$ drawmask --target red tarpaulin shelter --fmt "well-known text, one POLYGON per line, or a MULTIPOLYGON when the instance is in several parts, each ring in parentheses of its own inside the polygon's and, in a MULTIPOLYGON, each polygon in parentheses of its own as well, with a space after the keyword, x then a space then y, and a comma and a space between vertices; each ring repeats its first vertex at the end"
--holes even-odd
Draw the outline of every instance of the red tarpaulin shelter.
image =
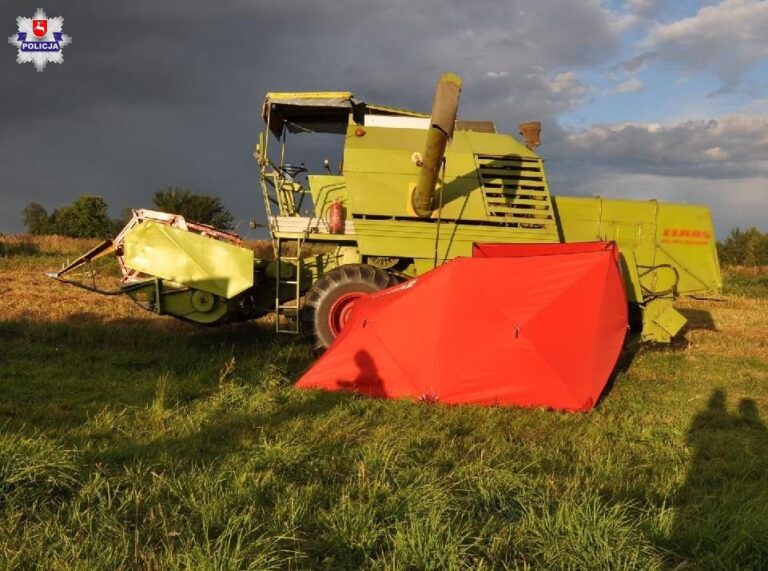
POLYGON ((495 244, 475 245, 472 258, 457 258, 417 278, 357 301, 347 324, 333 345, 297 383, 296 387, 351 391, 376 397, 421 399, 446 403, 472 403, 546 407, 564 410, 588 410, 595 405, 616 363, 627 331, 627 301, 619 265, 619 256, 616 244, 599 242, 571 244, 495 244))

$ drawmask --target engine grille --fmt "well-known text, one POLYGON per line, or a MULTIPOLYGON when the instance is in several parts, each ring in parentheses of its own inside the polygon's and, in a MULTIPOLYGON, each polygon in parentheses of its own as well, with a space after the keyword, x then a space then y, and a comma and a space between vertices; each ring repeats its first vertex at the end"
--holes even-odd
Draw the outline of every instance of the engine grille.
POLYGON ((523 157, 515 155, 497 155, 476 154, 475 159, 482 189, 487 215, 514 227, 551 232, 556 224, 551 201, 541 159, 523 157))

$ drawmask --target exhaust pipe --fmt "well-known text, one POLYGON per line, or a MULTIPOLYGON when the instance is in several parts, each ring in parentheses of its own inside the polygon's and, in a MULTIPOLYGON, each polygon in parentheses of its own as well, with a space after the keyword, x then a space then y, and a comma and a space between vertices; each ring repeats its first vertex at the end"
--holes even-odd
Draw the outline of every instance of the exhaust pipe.
POLYGON ((456 119, 462 82, 459 76, 453 73, 446 73, 441 76, 437 83, 432 109, 429 129, 422 160, 419 178, 413 193, 412 203, 415 213, 422 218, 430 217, 435 209, 436 186, 445 153, 447 142, 453 135, 456 119))
POLYGON ((519 126, 519 132, 527 148, 534 152, 537 147, 541 144, 541 123, 537 121, 532 121, 528 122, 522 123, 519 126))

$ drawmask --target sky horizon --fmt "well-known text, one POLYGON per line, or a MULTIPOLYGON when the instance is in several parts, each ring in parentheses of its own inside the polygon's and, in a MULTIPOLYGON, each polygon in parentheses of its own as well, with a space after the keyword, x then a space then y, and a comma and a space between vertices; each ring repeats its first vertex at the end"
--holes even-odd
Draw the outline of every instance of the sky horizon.
MULTIPOLYGON (((9 0, 0 5, 0 23, 7 39, 17 33, 16 17, 31 17, 37 8, 64 19, 63 30, 73 40, 64 50, 64 61, 37 72, 31 64, 16 64, 16 48, 5 41, 0 62, 0 232, 22 232, 22 209, 34 200, 52 211, 87 193, 105 197, 115 218, 126 208, 150 207, 153 192, 172 185, 220 196, 248 236, 247 221, 262 217, 257 168, 251 154, 261 128, 261 104, 265 91, 350 90, 365 101, 428 111, 436 79, 444 71, 456 71, 464 80, 459 116, 496 121, 499 131, 516 135, 519 122, 536 119, 543 123, 542 146, 552 193, 708 204, 721 240, 734 227, 768 229, 768 33, 768 2, 757 0, 665 3, 651 0, 559 2, 554 0, 465 2, 429 0, 380 2, 287 0, 279 3, 189 0, 120 2, 34 3, 9 0)), ((310 146, 309 156, 315 161, 323 152, 310 146)))

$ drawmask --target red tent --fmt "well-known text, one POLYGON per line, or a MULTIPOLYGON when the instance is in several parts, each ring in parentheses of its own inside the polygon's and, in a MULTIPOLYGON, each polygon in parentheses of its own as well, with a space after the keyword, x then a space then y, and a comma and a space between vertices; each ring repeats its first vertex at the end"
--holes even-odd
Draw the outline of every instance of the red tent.
POLYGON ((589 410, 597 401, 619 356, 627 328, 627 302, 620 270, 618 250, 614 243, 511 245, 476 245, 473 258, 457 258, 426 274, 358 301, 341 335, 308 372, 297 382, 296 387, 351 391, 376 397, 420 399, 448 403, 508 404, 522 406, 541 406, 565 410, 589 410))

